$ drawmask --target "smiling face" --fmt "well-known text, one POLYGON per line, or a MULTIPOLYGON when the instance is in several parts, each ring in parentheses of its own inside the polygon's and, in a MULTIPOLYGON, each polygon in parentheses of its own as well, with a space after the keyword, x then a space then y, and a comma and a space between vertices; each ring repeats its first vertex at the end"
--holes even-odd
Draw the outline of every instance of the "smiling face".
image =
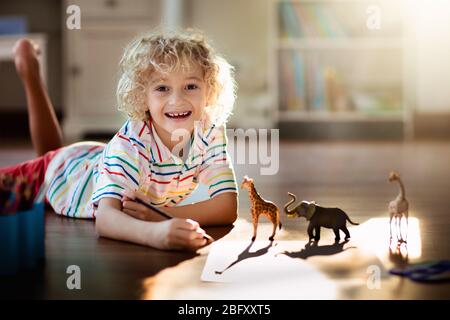
POLYGON ((178 141, 172 141, 172 134, 178 129, 184 129, 190 134, 192 133, 195 121, 200 121, 203 116, 207 102, 207 86, 204 80, 204 74, 202 68, 194 62, 187 68, 179 68, 179 70, 172 70, 166 73, 155 72, 151 75, 147 91, 146 103, 154 124, 156 130, 163 143, 171 149, 178 141))

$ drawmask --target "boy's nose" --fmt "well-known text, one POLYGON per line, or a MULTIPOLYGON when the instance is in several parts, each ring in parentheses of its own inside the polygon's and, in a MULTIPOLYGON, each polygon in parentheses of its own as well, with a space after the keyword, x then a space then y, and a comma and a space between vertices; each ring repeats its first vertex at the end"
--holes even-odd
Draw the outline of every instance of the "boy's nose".
POLYGON ((170 104, 175 106, 183 102, 184 98, 184 92, 183 92, 180 90, 173 90, 171 95, 169 101, 170 104))

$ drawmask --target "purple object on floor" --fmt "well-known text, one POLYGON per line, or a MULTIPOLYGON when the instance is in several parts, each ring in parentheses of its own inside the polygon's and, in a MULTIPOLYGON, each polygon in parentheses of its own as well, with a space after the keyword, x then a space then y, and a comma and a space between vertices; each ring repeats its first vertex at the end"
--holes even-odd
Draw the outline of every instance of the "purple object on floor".
POLYGON ((450 260, 442 260, 440 261, 430 261, 412 264, 402 269, 397 269, 395 268, 390 270, 390 273, 395 275, 407 277, 414 281, 428 283, 439 283, 450 282, 450 260))

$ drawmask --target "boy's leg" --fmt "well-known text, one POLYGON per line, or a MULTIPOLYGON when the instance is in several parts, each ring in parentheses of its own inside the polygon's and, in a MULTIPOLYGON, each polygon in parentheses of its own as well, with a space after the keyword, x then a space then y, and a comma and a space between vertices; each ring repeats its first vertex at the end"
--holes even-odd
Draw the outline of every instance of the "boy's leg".
POLYGON ((52 104, 40 75, 39 70, 40 67, 37 59, 38 49, 28 39, 21 39, 16 44, 14 48, 15 64, 17 72, 23 84, 26 93, 30 132, 33 146, 38 156, 44 155, 47 152, 62 147, 62 132, 52 104))
POLYGON ((50 162, 58 152, 58 150, 48 152, 44 155, 28 161, 9 167, 0 168, 0 214, 3 213, 14 212, 24 207, 30 207, 36 198, 44 182, 47 169, 50 162))

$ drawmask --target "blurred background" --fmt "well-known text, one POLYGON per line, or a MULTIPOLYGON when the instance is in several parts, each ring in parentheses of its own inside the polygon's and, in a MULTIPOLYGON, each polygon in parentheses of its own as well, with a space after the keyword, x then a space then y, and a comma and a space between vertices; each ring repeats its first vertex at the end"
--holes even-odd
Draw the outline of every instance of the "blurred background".
POLYGON ((0 139, 26 137, 28 133, 24 93, 15 71, 10 51, 14 41, 25 36, 34 39, 42 48, 43 75, 59 117, 62 121, 66 137, 75 140, 92 136, 111 136, 121 125, 124 118, 116 111, 115 92, 118 62, 125 44, 136 34, 163 24, 168 27, 194 27, 204 31, 218 51, 224 55, 235 68, 239 89, 235 112, 228 127, 255 128, 280 128, 281 138, 334 140, 373 139, 447 139, 450 135, 450 1, 394 0, 226 0, 20 0, 0 2, 0 139), (81 28, 70 30, 65 23, 71 15, 66 9, 74 3, 81 9, 81 28))

